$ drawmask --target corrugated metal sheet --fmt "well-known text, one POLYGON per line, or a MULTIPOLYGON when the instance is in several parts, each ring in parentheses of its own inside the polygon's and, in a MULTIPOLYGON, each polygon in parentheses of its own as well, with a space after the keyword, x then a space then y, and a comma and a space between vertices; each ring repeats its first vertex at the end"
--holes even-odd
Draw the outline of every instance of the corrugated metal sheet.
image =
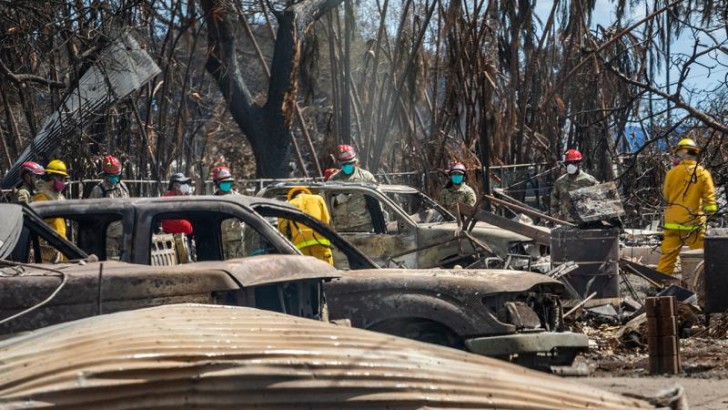
POLYGON ((254 408, 408 408, 628 409, 652 408, 646 403, 492 359, 390 336, 252 309, 197 305, 172 305, 95 317, 48 328, 0 343, 0 409, 35 408, 50 405, 70 409, 170 409, 193 408, 207 409, 254 408))
POLYGON ((100 53, 97 63, 91 66, 79 80, 77 87, 67 95, 60 107, 46 119, 42 128, 35 137, 32 143, 23 151, 2 181, 2 188, 11 188, 19 178, 19 168, 22 163, 29 160, 39 161, 53 153, 58 146, 64 145, 65 139, 73 135, 106 106, 124 98, 139 88, 162 71, 145 50, 141 48, 135 39, 128 32, 122 34, 112 42, 100 53))

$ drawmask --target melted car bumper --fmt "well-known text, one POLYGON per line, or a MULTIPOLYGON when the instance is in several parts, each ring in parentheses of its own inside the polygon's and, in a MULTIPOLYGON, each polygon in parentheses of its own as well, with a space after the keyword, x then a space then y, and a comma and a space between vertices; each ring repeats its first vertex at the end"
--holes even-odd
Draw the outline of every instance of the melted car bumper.
POLYGON ((464 342, 468 350, 474 353, 486 356, 505 356, 517 354, 538 353, 547 353, 562 349, 567 349, 586 350, 588 347, 588 339, 586 335, 570 332, 545 332, 541 333, 531 333, 497 336, 481 337, 469 339, 464 342))

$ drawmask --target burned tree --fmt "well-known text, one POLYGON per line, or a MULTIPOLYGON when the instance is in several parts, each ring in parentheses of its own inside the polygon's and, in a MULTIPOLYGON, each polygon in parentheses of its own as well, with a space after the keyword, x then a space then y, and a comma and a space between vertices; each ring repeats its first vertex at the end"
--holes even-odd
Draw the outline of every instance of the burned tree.
POLYGON ((230 2, 222 0, 201 0, 208 26, 208 44, 210 49, 206 67, 216 80, 227 102, 232 116, 251 144, 256 161, 256 168, 258 177, 287 177, 287 161, 289 157, 292 138, 290 126, 295 113, 301 41, 304 32, 310 25, 339 4, 343 0, 308 0, 288 5, 282 10, 273 10, 278 26, 267 98, 264 104, 256 104, 242 75, 236 47, 236 29, 237 15, 230 2))

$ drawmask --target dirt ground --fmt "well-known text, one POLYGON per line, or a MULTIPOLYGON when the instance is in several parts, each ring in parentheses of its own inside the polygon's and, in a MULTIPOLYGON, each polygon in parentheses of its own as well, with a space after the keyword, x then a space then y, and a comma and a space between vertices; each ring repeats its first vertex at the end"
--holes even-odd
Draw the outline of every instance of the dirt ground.
POLYGON ((664 389, 679 385, 684 388, 690 410, 723 410, 728 409, 728 379, 715 379, 695 378, 680 376, 650 376, 644 375, 632 377, 595 377, 581 378, 576 381, 595 387, 621 394, 644 395, 652 396, 664 389))
POLYGON ((646 396, 653 396, 662 390, 678 385, 684 387, 690 409, 715 410, 728 410, 728 315, 711 315, 710 326, 706 327, 702 319, 692 325, 690 334, 680 340, 680 351, 682 370, 678 375, 649 375, 647 347, 636 346, 626 347, 615 338, 621 326, 611 326, 607 325, 595 326, 584 325, 582 331, 589 335, 592 346, 589 352, 579 357, 576 362, 587 366, 590 370, 590 376, 578 379, 578 381, 614 392, 646 396))

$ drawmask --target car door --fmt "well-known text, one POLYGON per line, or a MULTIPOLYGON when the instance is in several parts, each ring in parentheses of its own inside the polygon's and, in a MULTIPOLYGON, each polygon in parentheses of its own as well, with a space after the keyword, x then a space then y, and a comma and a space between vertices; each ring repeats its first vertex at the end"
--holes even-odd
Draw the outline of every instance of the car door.
POLYGON ((337 232, 380 266, 385 267, 416 267, 416 225, 404 212, 393 206, 377 191, 365 188, 341 186, 325 190, 325 198, 329 207, 334 228, 337 232))
POLYGON ((276 205, 266 202, 264 203, 254 203, 251 205, 256 212, 265 218, 278 229, 278 224, 281 219, 286 219, 300 225, 311 229, 319 236, 327 239, 331 244, 331 248, 333 252, 334 266, 338 269, 342 270, 359 269, 371 269, 377 267, 376 263, 350 243, 346 241, 343 237, 321 222, 297 209, 290 206, 282 205, 276 205))

